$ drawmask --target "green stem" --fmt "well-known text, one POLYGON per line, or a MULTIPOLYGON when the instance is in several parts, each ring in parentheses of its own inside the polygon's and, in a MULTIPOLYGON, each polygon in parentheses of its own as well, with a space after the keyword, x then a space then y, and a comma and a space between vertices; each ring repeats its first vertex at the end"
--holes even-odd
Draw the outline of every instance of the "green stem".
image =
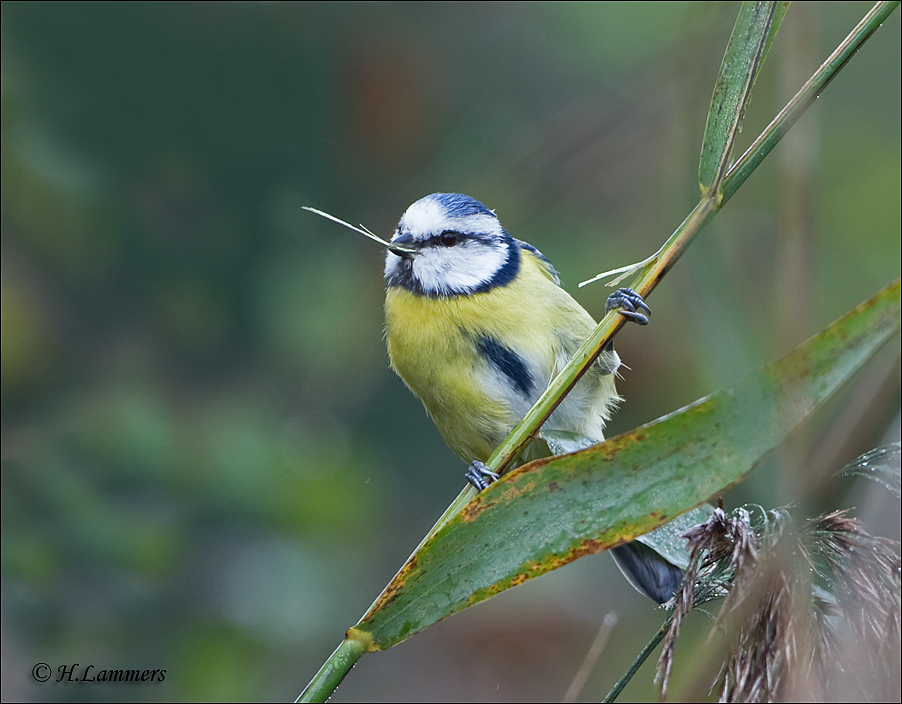
POLYGON ((605 704, 615 701, 625 687, 631 680, 650 655, 665 636, 670 626, 673 617, 671 613, 661 627, 639 654, 631 666, 615 685, 602 701, 605 704))
POLYGON ((351 629, 345 639, 326 661, 295 702, 325 702, 341 682, 346 674, 368 648, 368 640, 364 637, 359 637, 360 632, 351 629))

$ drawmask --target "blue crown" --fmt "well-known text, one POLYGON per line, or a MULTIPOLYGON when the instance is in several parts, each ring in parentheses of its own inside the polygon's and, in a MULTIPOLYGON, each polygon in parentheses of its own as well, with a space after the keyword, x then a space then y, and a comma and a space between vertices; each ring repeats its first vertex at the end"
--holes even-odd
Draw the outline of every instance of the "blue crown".
POLYGON ((453 193, 435 193, 420 199, 424 201, 432 200, 438 202, 449 216, 457 218, 475 215, 487 215, 492 217, 496 217, 494 213, 483 204, 471 197, 466 195, 453 193))

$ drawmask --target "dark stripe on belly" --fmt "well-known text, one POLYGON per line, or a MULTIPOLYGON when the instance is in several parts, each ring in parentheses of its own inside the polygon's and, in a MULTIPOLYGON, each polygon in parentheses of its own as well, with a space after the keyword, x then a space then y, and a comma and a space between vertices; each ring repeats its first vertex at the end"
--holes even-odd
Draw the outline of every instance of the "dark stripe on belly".
POLYGON ((492 338, 482 337, 477 342, 478 351, 489 363, 497 368, 508 378, 515 389, 525 396, 529 396, 532 392, 534 387, 534 381, 523 359, 513 351, 492 338))

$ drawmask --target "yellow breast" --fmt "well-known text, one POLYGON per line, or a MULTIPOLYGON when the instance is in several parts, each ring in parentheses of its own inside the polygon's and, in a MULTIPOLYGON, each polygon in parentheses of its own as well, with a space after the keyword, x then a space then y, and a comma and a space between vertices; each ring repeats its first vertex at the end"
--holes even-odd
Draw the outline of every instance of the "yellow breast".
MULTIPOLYGON (((392 367, 423 403, 448 445, 465 461, 484 460, 516 424, 554 374, 595 326, 593 319, 566 292, 551 281, 542 262, 524 250, 519 275, 510 283, 479 294, 429 298, 398 287, 389 288, 386 297, 386 337, 392 367), (528 395, 516 392, 478 351, 479 339, 490 337, 522 358, 535 378, 535 389, 528 395)), ((605 389, 591 390, 592 399, 583 398, 581 405, 597 405, 599 392, 604 397, 599 414, 603 416, 606 402, 615 396, 610 373, 604 377, 605 389)), ((581 383, 585 392, 601 383, 600 379, 581 383)), ((598 435, 604 418, 599 416, 598 435)), ((585 407, 575 414, 585 414, 585 407)))

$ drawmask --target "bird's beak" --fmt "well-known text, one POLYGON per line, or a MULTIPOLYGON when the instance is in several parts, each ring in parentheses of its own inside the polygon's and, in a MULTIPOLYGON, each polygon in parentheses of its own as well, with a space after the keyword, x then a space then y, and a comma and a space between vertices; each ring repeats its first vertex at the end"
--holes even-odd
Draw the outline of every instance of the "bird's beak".
POLYGON ((389 251, 398 256, 404 259, 411 259, 414 255, 418 254, 418 250, 411 246, 413 242, 413 238, 409 235, 401 235, 392 239, 388 246, 389 251))

